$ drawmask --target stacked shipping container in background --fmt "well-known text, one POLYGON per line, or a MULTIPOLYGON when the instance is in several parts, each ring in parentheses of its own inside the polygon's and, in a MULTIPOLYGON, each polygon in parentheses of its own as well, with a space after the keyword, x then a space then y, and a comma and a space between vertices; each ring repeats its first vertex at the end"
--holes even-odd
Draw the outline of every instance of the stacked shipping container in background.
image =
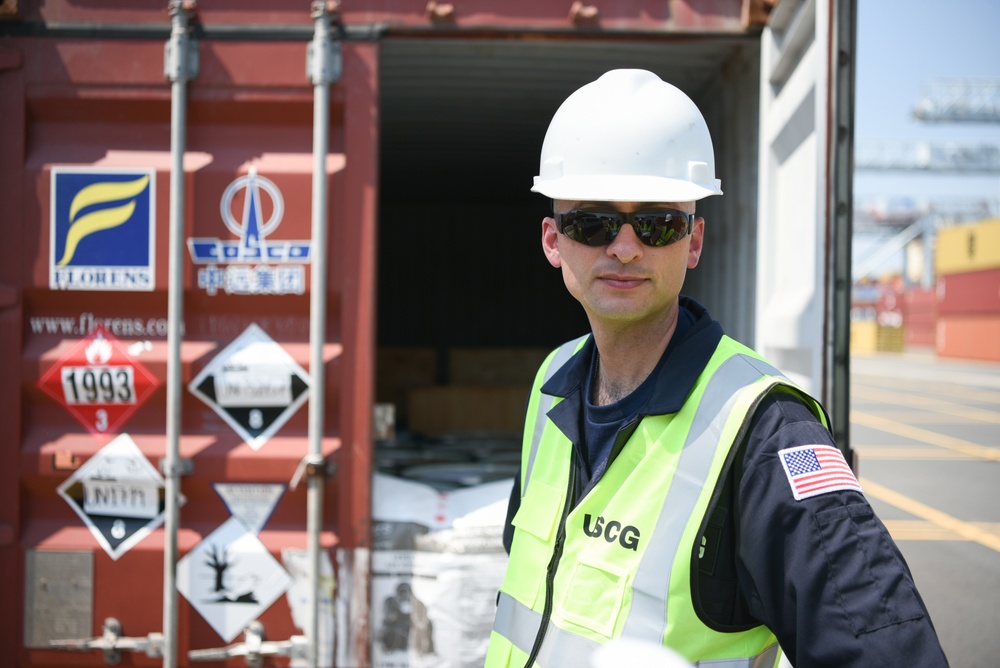
POLYGON ((903 323, 904 347, 908 349, 916 347, 933 349, 935 345, 937 314, 935 288, 925 288, 914 286, 906 290, 903 294, 903 323))
POLYGON ((1000 361, 1000 218, 974 224, 942 229, 938 233, 935 263, 937 280, 936 285, 937 311, 936 351, 939 356, 994 361, 1000 361))
POLYGON ((906 304, 904 300, 908 293, 903 290, 901 283, 898 279, 887 282, 855 284, 852 293, 852 301, 850 335, 850 348, 853 353, 902 352, 904 348, 904 333, 908 324, 906 320, 906 304))

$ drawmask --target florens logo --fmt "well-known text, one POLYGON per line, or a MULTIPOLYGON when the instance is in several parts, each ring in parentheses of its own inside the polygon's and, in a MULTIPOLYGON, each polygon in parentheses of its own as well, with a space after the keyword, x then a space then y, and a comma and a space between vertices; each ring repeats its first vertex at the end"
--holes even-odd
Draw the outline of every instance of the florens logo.
POLYGON ((152 170, 81 168, 53 168, 51 175, 50 234, 50 288, 64 290, 149 291, 154 290, 154 231, 155 227, 154 174, 152 170))

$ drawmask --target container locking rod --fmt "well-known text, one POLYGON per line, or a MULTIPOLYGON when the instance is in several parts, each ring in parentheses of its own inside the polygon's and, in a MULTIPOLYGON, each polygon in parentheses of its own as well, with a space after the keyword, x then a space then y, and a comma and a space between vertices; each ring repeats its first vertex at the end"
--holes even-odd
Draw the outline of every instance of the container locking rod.
POLYGON ((220 648, 190 650, 187 657, 192 661, 221 661, 236 657, 245 657, 247 668, 262 668, 264 657, 273 656, 282 656, 301 659, 306 658, 308 653, 308 645, 305 636, 292 636, 289 640, 279 641, 265 641, 264 636, 264 625, 258 621, 254 621, 244 629, 244 642, 220 648))
POLYGON ((142 652, 152 659, 162 657, 163 637, 162 633, 151 633, 144 637, 122 637, 122 626, 119 620, 110 616, 104 620, 102 635, 96 638, 76 639, 58 639, 50 641, 50 648, 59 650, 83 652, 97 650, 103 651, 105 663, 109 665, 118 665, 121 661, 123 651, 142 652))

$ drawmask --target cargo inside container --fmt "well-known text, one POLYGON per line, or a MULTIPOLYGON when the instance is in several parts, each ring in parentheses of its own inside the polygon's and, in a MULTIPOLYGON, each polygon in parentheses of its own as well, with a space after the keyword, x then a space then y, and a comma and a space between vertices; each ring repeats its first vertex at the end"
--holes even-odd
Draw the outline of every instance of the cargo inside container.
POLYGON ((541 219, 552 209, 548 199, 530 191, 548 121, 562 101, 574 90, 613 68, 647 68, 682 89, 697 102, 710 126, 724 196, 700 200, 697 211, 706 218, 706 250, 699 266, 689 274, 684 292, 703 302, 731 335, 749 341, 753 335, 760 41, 756 35, 736 36, 663 35, 615 40, 562 39, 533 40, 527 35, 503 39, 389 38, 380 43, 380 131, 376 402, 394 406, 397 434, 519 430, 527 391, 538 363, 555 345, 590 331, 581 307, 566 293, 559 271, 547 264, 540 247, 541 219))

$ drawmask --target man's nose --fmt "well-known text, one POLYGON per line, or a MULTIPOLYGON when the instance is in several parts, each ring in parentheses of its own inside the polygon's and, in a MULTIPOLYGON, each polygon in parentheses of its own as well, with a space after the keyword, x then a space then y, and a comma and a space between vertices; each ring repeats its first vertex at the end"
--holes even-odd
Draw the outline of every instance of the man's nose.
POLYGON ((615 257, 624 264, 635 260, 642 256, 643 246, 631 223, 627 224, 623 224, 614 240, 608 245, 607 250, 608 254, 615 257))

